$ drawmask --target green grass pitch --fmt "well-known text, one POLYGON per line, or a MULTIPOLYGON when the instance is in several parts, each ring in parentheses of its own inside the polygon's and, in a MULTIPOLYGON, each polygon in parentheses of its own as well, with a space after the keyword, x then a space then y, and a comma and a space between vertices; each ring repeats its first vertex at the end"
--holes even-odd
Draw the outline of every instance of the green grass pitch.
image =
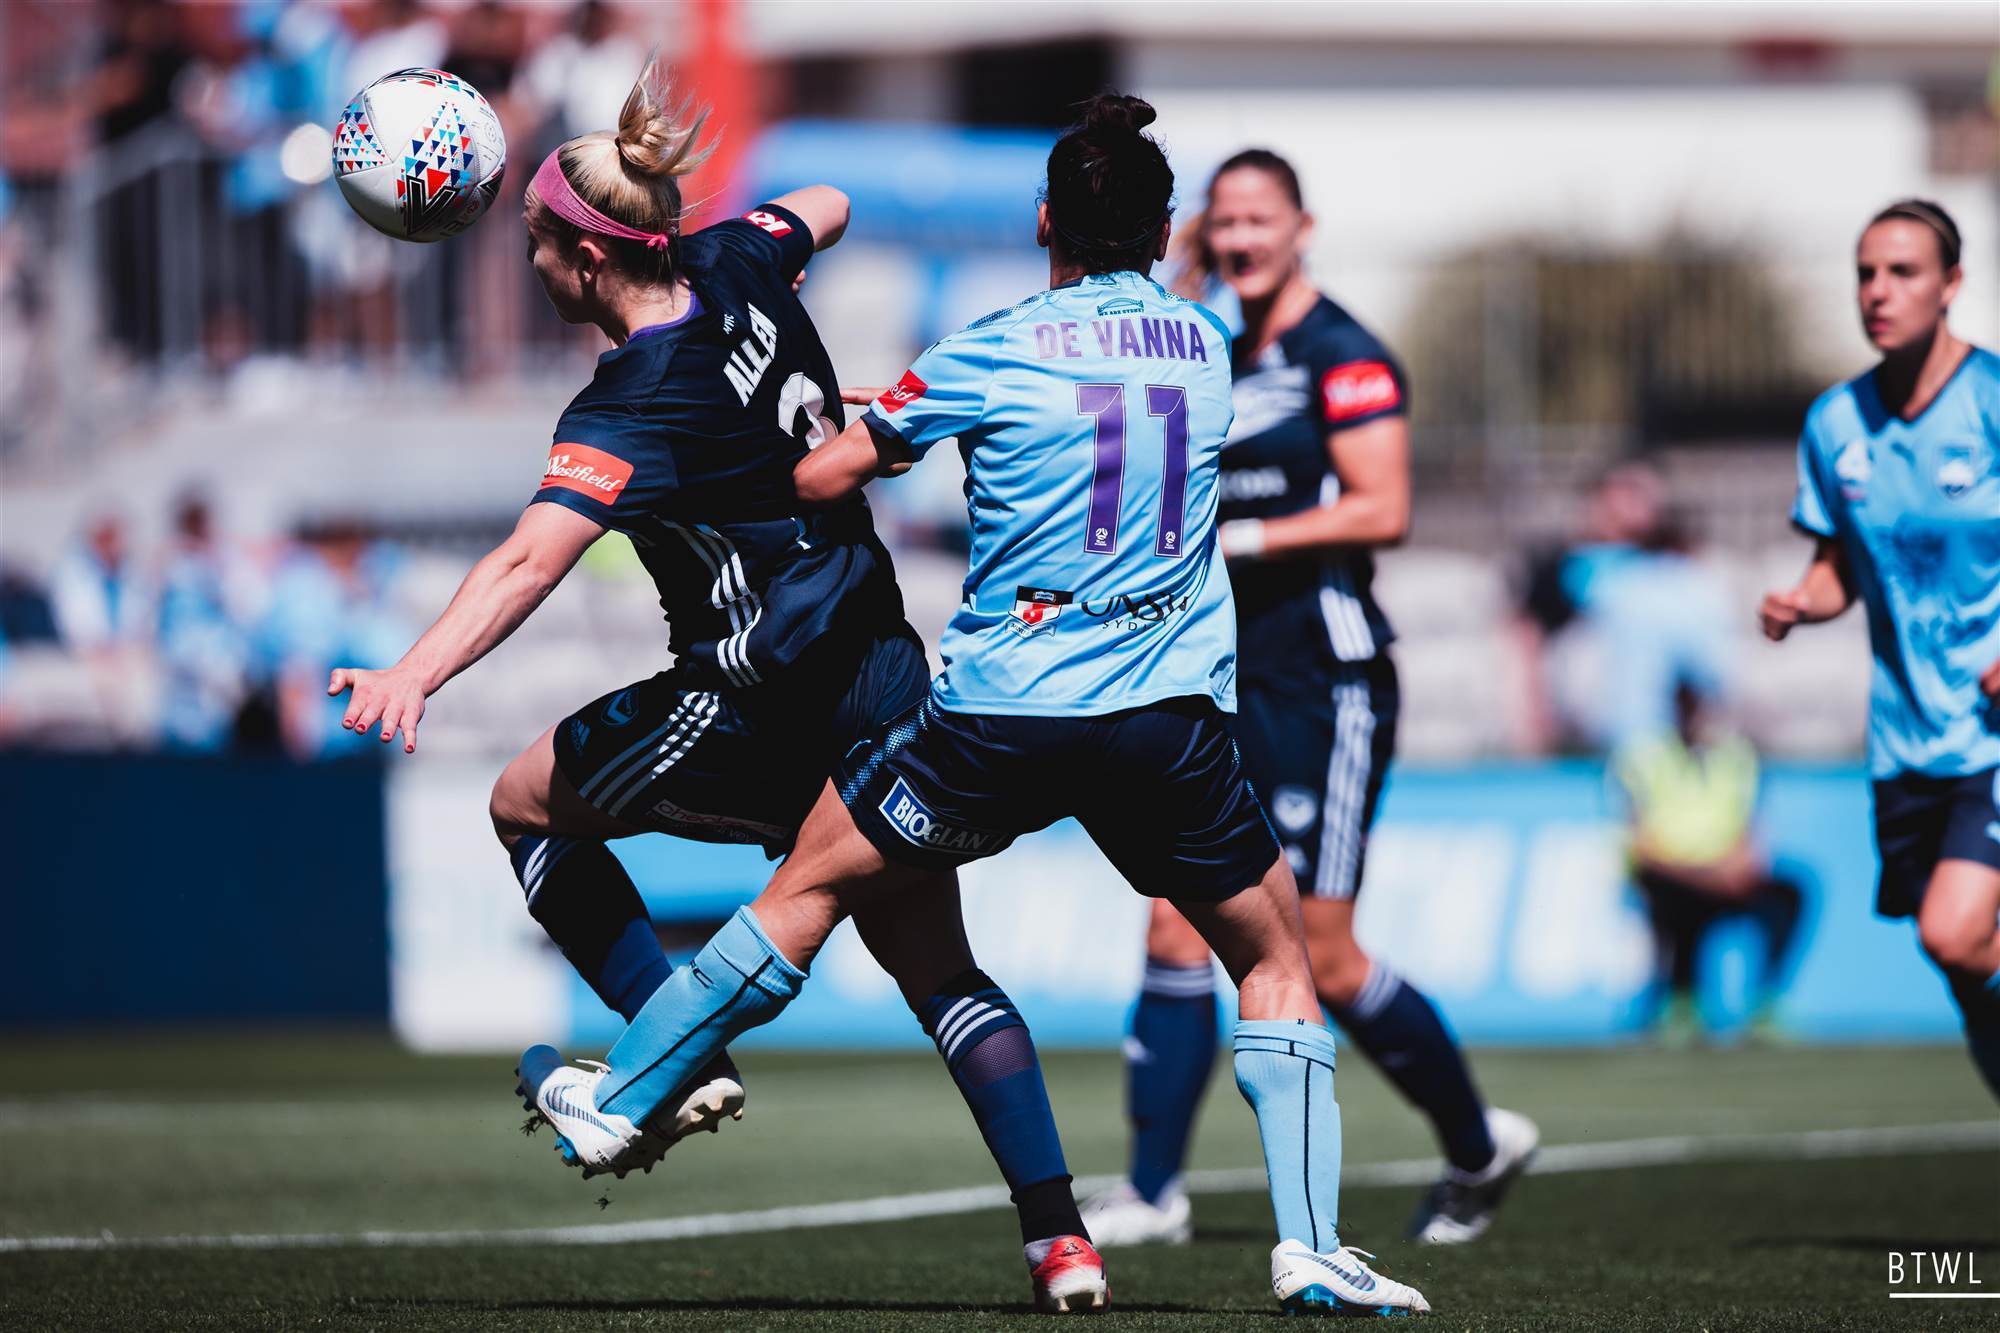
MULTIPOLYGON (((935 1059, 915 1055, 748 1055, 748 1118, 675 1150, 651 1177, 607 1184, 558 1169, 548 1135, 522 1138, 506 1060, 412 1058, 377 1038, 304 1033, 262 1038, 17 1039, 0 1043, 14 1076, 0 1112, 0 1238, 264 1237, 585 1227, 856 1200, 995 1183, 981 1144, 935 1059)), ((2000 1120, 1959 1048, 1925 1047, 1716 1051, 1477 1052, 1475 1064, 1489 1096, 1536 1116, 1549 1144, 1615 1145, 1639 1139, 1761 1135, 1761 1156, 1547 1173, 1524 1181, 1495 1231, 1474 1247, 1434 1252, 1401 1239, 1418 1186, 1369 1184, 1344 1193, 1341 1234, 1429 1296, 1437 1330, 1955 1329, 2000 1327, 2000 1302, 1889 1300, 1888 1250, 1971 1250, 1983 1289, 2000 1292, 2000 1151, 1990 1147, 1812 1159, 1788 1154, 1798 1131, 2000 1120)), ((901 1220, 614 1244, 393 1243, 370 1246, 19 1251, 0 1241, 0 1326, 39 1329, 387 1328, 404 1329, 804 1328, 853 1330, 1012 1327, 1031 1312, 1010 1211, 989 1209, 901 1220)), ((1266 1282, 1272 1222, 1261 1192, 1199 1195, 1192 1247, 1110 1252, 1114 1305, 1107 1329, 1259 1327, 1276 1312, 1266 1282)), ((1045 1065, 1074 1171, 1115 1172, 1123 1158, 1119 1064, 1107 1054, 1049 1053, 1045 1065)), ((1429 1155, 1426 1129, 1362 1059, 1339 1073, 1347 1163, 1360 1167, 1429 1155)), ((1196 1168, 1255 1168, 1255 1131, 1223 1068, 1213 1087, 1194 1152, 1196 1168)))

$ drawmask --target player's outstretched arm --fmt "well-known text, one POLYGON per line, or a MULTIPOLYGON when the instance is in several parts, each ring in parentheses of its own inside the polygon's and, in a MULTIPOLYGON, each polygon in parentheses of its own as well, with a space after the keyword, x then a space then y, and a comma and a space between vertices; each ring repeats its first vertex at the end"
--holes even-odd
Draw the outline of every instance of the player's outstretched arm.
POLYGON ((787 209, 806 223, 812 234, 815 252, 824 251, 836 243, 844 233, 850 219, 850 201, 844 192, 828 185, 812 185, 782 195, 771 201, 787 209))
POLYGON ((909 449, 899 441, 870 430, 864 420, 857 420, 831 441, 808 453, 795 467, 794 480, 800 500, 812 505, 834 504, 857 493, 872 477, 898 475, 911 467, 915 458, 909 449))
POLYGON ((510 537, 473 567, 443 613, 396 665, 383 670, 338 667, 332 672, 327 691, 330 697, 353 691, 342 725, 362 734, 380 722, 380 740, 386 744, 401 730, 406 753, 413 753, 426 699, 445 683, 503 641, 539 606, 605 528, 577 511, 555 503, 530 504, 510 537))
POLYGON ((1775 642, 1783 640, 1796 625, 1817 623, 1836 618, 1853 603, 1855 592, 1837 541, 1820 537, 1804 576, 1794 587, 1767 594, 1760 607, 1760 622, 1766 637, 1775 642))

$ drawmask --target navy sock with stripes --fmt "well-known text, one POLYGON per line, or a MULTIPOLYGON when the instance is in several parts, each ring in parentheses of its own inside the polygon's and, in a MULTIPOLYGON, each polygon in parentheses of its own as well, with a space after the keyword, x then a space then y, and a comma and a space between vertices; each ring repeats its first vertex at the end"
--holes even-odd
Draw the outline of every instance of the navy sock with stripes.
POLYGON ((1429 1117, 1450 1164, 1461 1172, 1476 1173, 1492 1162, 1495 1149, 1486 1121, 1485 1106, 1472 1081, 1457 1044, 1430 1000, 1392 971, 1376 961, 1354 1002, 1345 1006, 1326 1006, 1343 1029, 1410 1101, 1429 1117))
POLYGON ((949 980, 918 1008, 925 1032, 933 1039, 1008 1185, 1019 1214, 1023 1240, 1028 1243, 1059 1235, 1084 1235, 1039 1063, 1028 1029, 1008 996, 983 972, 973 968, 949 980))
POLYGON ((1338 1195, 1342 1148, 1340 1114, 1334 1095, 1335 1043, 1329 1028, 1300 1021, 1244 1021, 1237 1023, 1234 1040, 1236 1084, 1256 1115, 1279 1240, 1300 1242, 1323 1254, 1338 1248, 1338 1195))
POLYGON ((1953 996, 1961 1011, 1968 1044, 1975 1066, 1995 1096, 2000 1098, 2000 972, 1981 982, 1958 976, 1948 976, 1953 996))
POLYGON ((628 875, 602 840, 531 836, 522 837, 509 852, 531 914, 604 1003, 630 1022, 672 970, 639 894, 628 875))
POLYGON ((1164 1190, 1181 1174, 1194 1121, 1214 1065, 1219 1033, 1219 1008, 1209 961, 1189 967, 1148 957, 1126 1049, 1128 1115, 1133 1129, 1130 1180, 1136 1192, 1150 1203, 1157 1203, 1164 1190))

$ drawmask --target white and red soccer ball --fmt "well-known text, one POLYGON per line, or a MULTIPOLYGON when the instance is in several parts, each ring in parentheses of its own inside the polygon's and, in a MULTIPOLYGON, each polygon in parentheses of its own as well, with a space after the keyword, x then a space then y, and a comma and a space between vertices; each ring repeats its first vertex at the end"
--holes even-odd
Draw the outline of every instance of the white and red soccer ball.
POLYGON ((347 202, 370 227, 399 239, 429 243, 457 235, 482 216, 497 194, 507 165, 504 132, 489 102, 469 83, 446 71, 413 67, 388 74, 369 84, 348 104, 335 131, 332 152, 335 177, 347 202))

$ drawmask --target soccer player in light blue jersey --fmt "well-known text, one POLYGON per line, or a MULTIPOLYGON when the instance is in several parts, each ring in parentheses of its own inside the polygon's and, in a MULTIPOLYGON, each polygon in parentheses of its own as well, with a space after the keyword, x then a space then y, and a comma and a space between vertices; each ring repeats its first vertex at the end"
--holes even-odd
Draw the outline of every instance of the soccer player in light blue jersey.
POLYGON ((1873 370, 1827 391, 1810 407, 1800 445, 1800 483, 1792 521, 1817 543, 1808 571, 1794 587, 1767 595, 1760 611, 1765 634, 1776 642, 1796 626, 1832 619, 1858 599, 1865 607, 1874 657, 1869 743, 1880 872, 1876 911, 1890 918, 1915 916, 1922 949, 1943 971, 1962 1013, 1974 1063, 2000 1096, 2000 357, 1953 335, 1946 315, 1962 284, 1958 227, 1937 204, 1911 198, 1882 210, 1861 235, 1857 253, 1858 303, 1866 335, 1883 358, 1873 370))
MULTIPOLYGON (((1245 777, 1223 716, 1235 706, 1235 612, 1215 543, 1218 459, 1231 419, 1226 333, 1210 314, 1148 279, 1168 240, 1173 179, 1144 101, 1105 94, 1052 149, 1036 236, 1050 250, 1050 288, 935 345, 854 424, 795 468, 801 498, 839 504, 873 476, 901 471, 945 438, 966 457, 973 550, 962 605, 943 642, 946 666, 925 702, 874 736, 847 780, 827 786, 786 862, 760 897, 664 986, 612 1053, 595 1108, 643 1119, 740 1030, 772 1019, 797 991, 816 952, 841 916, 1006 847, 1015 837, 1073 816, 1135 887, 1168 899, 1202 932, 1240 988, 1235 1075, 1258 1120, 1280 1242, 1272 1254, 1273 1289, 1285 1309, 1314 1313, 1405 1314, 1429 1309, 1417 1291, 1371 1270, 1336 1230, 1341 1123, 1333 1095, 1334 1045, 1314 995, 1294 879, 1245 777)), ((1087 1237, 1028 1252, 1044 1309, 1100 1308, 1109 1294, 1087 1237)), ((948 1062, 991 1007, 975 993, 939 1016, 935 1034, 948 1062)))
MULTIPOLYGON (((1399 692, 1389 623, 1372 594, 1376 548, 1401 540, 1410 521, 1407 390, 1401 367, 1377 339, 1314 285, 1303 263, 1313 224, 1294 168, 1275 152, 1253 148, 1226 159, 1211 178, 1189 295, 1214 274, 1238 296, 1244 325, 1230 348, 1236 416, 1220 458, 1219 541, 1228 562, 1241 649, 1239 706, 1234 727, 1249 777, 1264 801, 1301 890, 1303 919, 1318 997, 1356 1046, 1431 1120, 1448 1165, 1413 1219, 1411 1233, 1432 1244, 1477 1239, 1535 1150, 1537 1129, 1525 1116, 1484 1105, 1452 1035, 1431 1000, 1356 942, 1353 923, 1370 829, 1395 745, 1399 692)), ((1086 1203, 1084 1221, 1100 1246, 1188 1242, 1192 1207, 1179 1182, 1194 1121, 1215 1061, 1218 1009, 1208 944, 1167 903, 1156 900, 1146 938, 1146 966, 1125 1049, 1132 1148, 1128 1177, 1086 1203)))

